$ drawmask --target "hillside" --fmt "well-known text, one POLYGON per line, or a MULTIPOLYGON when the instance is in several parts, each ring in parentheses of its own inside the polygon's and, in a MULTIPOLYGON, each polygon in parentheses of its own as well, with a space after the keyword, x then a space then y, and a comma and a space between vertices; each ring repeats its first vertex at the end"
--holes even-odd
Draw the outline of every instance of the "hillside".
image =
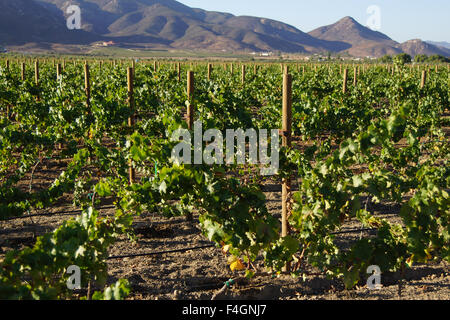
POLYGON ((431 55, 435 55, 450 56, 450 49, 442 48, 423 41, 419 39, 415 39, 402 43, 400 46, 403 52, 407 53, 412 56, 415 56, 420 54, 431 55))
POLYGON ((380 32, 375 31, 363 26, 351 17, 346 17, 333 24, 318 28, 310 32, 309 35, 321 39, 331 41, 339 41, 349 44, 350 48, 346 50, 349 54, 357 56, 381 56, 387 54, 396 54, 401 53, 401 49, 397 48, 398 43, 394 41, 386 35, 380 32))
POLYGON ((84 43, 94 41, 97 37, 84 31, 78 30, 70 32, 66 27, 65 20, 40 5, 33 0, 0 0, 0 43, 9 44, 21 44, 33 42, 79 43, 84 43))
MULTIPOLYGON (((174 48, 211 50, 252 51, 316 52, 342 50, 350 47, 344 43, 317 39, 289 25, 269 19, 242 16, 238 17, 227 13, 213 12, 191 8, 173 0, 79 0, 70 3, 79 5, 83 14, 83 30, 99 35, 111 37, 120 42, 139 44, 150 44, 165 45, 174 48)), ((62 16, 69 3, 64 0, 37 0, 48 9, 62 16)))
POLYGON ((448 42, 443 41, 439 42, 435 41, 428 41, 430 40, 426 41, 428 43, 434 45, 438 47, 443 47, 447 49, 450 49, 450 43, 448 42))
POLYGON ((382 33, 371 30, 350 17, 346 17, 333 24, 319 28, 307 33, 285 23, 265 18, 246 16, 235 16, 229 13, 213 12, 187 6, 175 0, 54 0, 0 0, 0 44, 16 47, 32 43, 34 47, 45 49, 65 45, 87 44, 97 41, 112 40, 125 47, 160 49, 169 49, 234 52, 257 52, 266 51, 310 54, 332 52, 347 53, 354 56, 380 56, 405 52, 412 54, 437 54, 450 56, 450 50, 423 42, 409 41, 401 45, 382 33), (68 30, 66 26, 66 7, 74 4, 80 6, 82 15, 82 30, 68 30))

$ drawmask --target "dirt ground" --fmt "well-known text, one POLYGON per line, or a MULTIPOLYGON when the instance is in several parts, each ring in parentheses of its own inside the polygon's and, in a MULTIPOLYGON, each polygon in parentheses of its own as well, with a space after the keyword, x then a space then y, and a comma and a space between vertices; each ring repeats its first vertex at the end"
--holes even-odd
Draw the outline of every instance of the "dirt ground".
MULTIPOLYGON (((241 282, 216 297, 221 300, 233 299, 266 300, 350 300, 365 299, 450 300, 450 267, 448 263, 441 262, 425 265, 417 265, 407 271, 403 283, 399 274, 382 274, 382 289, 370 291, 364 283, 353 290, 345 290, 341 281, 327 279, 324 275, 309 275, 305 280, 285 275, 274 278, 267 276, 258 276, 249 281, 241 282)), ((210 300, 229 278, 235 278, 240 275, 231 271, 220 248, 210 247, 195 250, 146 256, 108 260, 109 276, 108 282, 113 283, 120 278, 127 278, 133 287, 129 300, 210 300)), ((136 219, 134 226, 138 239, 136 243, 131 243, 125 238, 118 241, 110 250, 111 256, 157 252, 197 247, 213 244, 202 235, 197 222, 189 223, 184 217, 164 218, 151 213, 146 213, 136 219)), ((27 218, 0 222, 0 261, 8 250, 34 245, 33 233, 39 235, 51 231, 60 225, 63 220, 73 217, 77 212, 71 212, 50 216, 27 218)), ((268 208, 276 217, 281 211, 281 187, 276 185, 265 186, 268 208)), ((41 171, 35 173, 37 186, 53 179, 52 164, 47 164, 41 171)), ((379 214, 395 222, 396 206, 385 204, 377 209, 379 214)), ((339 235, 343 244, 362 236, 369 236, 370 232, 339 235)), ((66 212, 74 209, 66 202, 45 212, 66 212)), ((359 223, 352 221, 346 224, 344 229, 353 230, 361 227, 359 223)), ((113 214, 113 208, 99 209, 104 214, 113 214)), ((69 194, 65 200, 70 200, 69 194)), ((311 269, 311 273, 318 272, 311 269)))
MULTIPOLYGON (((307 276, 305 280, 285 275, 274 278, 270 276, 256 276, 252 280, 241 282, 217 296, 217 299, 284 300, 357 300, 366 299, 389 300, 450 300, 450 265, 444 261, 421 265, 417 265, 407 270, 402 281, 399 273, 381 274, 382 289, 378 290, 369 290, 364 282, 352 290, 346 290, 341 281, 328 279, 317 270, 306 270, 315 275, 307 276)), ((220 248, 210 247, 182 252, 177 252, 108 260, 109 276, 108 282, 113 283, 122 278, 128 279, 132 287, 132 291, 128 299, 137 300, 209 300, 224 286, 224 282, 241 275, 231 271, 220 248)), ((145 213, 135 219, 134 227, 137 238, 137 243, 130 243, 125 237, 117 242, 110 250, 110 256, 117 256, 168 251, 212 245, 202 234, 197 222, 188 223, 184 217, 165 218, 152 213, 145 213)), ((0 221, 0 262, 7 251, 34 245, 35 237, 54 230, 64 221, 80 213, 72 205, 72 195, 67 194, 58 204, 47 210, 32 213, 57 213, 51 216, 45 216, 5 221, 0 221)), ((69 160, 46 160, 35 171, 32 182, 33 190, 47 188, 66 167, 69 160)), ((263 190, 267 199, 267 209, 276 217, 281 218, 281 186, 273 181, 266 181, 263 190)), ((394 204, 385 203, 368 208, 377 215, 392 222, 401 222, 397 215, 400 208, 394 204)), ((370 231, 337 235, 339 242, 343 246, 360 237, 366 237, 371 235, 370 231)), ((353 220, 344 225, 343 231, 361 229, 361 224, 353 220)), ((110 205, 98 209, 103 214, 115 214, 110 205)), ((21 183, 23 188, 29 188, 30 177, 26 176, 21 183)), ((445 128, 446 135, 450 136, 450 128, 445 128)))

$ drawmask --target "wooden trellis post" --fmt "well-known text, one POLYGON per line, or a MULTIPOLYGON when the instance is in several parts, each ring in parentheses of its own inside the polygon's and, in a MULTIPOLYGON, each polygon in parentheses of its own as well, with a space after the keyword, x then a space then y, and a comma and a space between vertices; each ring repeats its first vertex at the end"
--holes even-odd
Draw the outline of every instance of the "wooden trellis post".
POLYGON ((423 89, 425 85, 427 76, 427 71, 425 70, 422 71, 421 81, 420 88, 423 89))
POLYGON ((24 62, 22 62, 21 65, 21 80, 24 81, 25 81, 25 72, 26 66, 24 62))
POLYGON ((177 64, 177 77, 179 83, 181 80, 181 66, 179 61, 177 64))
MULTIPOLYGON (((8 105, 7 103, 6 110, 6 115, 7 119, 9 119, 10 109, 9 103, 8 105)), ((9 70, 9 61, 7 58, 6 63, 6 68, 8 72, 9 70)))
POLYGON ((231 74, 235 73, 234 72, 234 67, 233 63, 231 63, 230 70, 231 74))
POLYGON ((39 83, 39 63, 37 59, 35 62, 35 84, 38 85, 39 83))
POLYGON ((57 64, 56 68, 57 78, 58 79, 60 78, 61 74, 61 64, 57 64))
POLYGON ((210 63, 208 63, 207 70, 207 76, 208 80, 211 80, 212 64, 210 63))
POLYGON ((346 68, 344 69, 343 84, 343 93, 345 94, 347 92, 347 88, 348 74, 348 69, 346 68))
MULTIPOLYGON (((133 88, 134 90, 133 81, 134 75, 133 70, 134 72, 133 68, 129 67, 127 69, 127 73, 128 95, 128 101, 131 111, 132 111, 130 116, 128 120, 128 124, 131 129, 133 129, 135 123, 134 112, 135 109, 134 104, 134 99, 133 88)), ((135 170, 133 167, 132 159, 130 157, 129 162, 129 183, 133 185, 135 178, 135 170)))
POLYGON ((194 90, 194 72, 192 71, 188 71, 187 76, 187 92, 189 104, 187 110, 187 120, 188 128, 189 130, 193 129, 194 119, 194 108, 193 104, 194 90))
MULTIPOLYGON (((189 104, 188 103, 187 114, 187 119, 188 128, 189 130, 193 130, 194 126, 194 107, 193 103, 194 93, 194 72, 192 71, 188 71, 187 76, 187 93, 189 104)), ((193 216, 192 212, 189 212, 186 216, 186 220, 189 221, 193 221, 193 216)))
MULTIPOLYGON (((35 62, 35 83, 38 88, 39 85, 39 63, 37 59, 35 62)), ((36 95, 36 101, 39 101, 40 100, 39 93, 39 91, 36 95)))
MULTIPOLYGON (((286 71, 283 76, 283 85, 282 126, 282 147, 291 147, 292 114, 292 76, 286 71)), ((281 236, 284 237, 288 235, 289 231, 289 227, 288 220, 290 207, 291 182, 290 178, 284 178, 282 182, 282 231, 281 236)), ((288 263, 282 270, 286 272, 290 270, 290 264, 288 263)))
POLYGON ((357 81, 358 73, 359 68, 356 66, 355 66, 354 71, 354 75, 353 84, 356 88, 357 85, 357 81))
POLYGON ((90 106, 90 78, 89 65, 86 63, 84 66, 85 84, 86 102, 87 109, 89 114, 91 113, 90 106))
POLYGON ((242 68, 241 81, 243 85, 245 83, 246 71, 246 66, 244 65, 242 65, 242 68))
MULTIPOLYGON (((61 65, 59 62, 56 66, 57 81, 58 79, 59 81, 61 74, 61 65)), ((63 148, 62 143, 58 143, 58 149, 61 150, 63 148)))
POLYGON ((154 72, 158 71, 157 70, 157 62, 155 59, 154 64, 154 72))

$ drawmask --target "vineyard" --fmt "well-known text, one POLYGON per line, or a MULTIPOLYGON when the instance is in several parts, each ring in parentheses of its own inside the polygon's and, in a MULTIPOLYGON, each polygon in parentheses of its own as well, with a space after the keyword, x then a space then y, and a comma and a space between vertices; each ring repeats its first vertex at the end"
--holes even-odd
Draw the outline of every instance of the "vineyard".
MULTIPOLYGON (((156 61, 12 60, 0 60, 0 299, 37 299, 214 298, 235 287, 245 290, 263 282, 269 285, 282 277, 296 284, 320 277, 347 292, 366 286, 368 266, 378 266, 383 275, 398 275, 399 292, 407 274, 428 265, 434 266, 447 282, 450 259, 450 166, 449 67, 445 66, 302 64, 219 63, 156 61), (193 131, 193 121, 201 121, 204 132, 214 128, 224 133, 231 129, 279 130, 279 170, 275 176, 260 175, 261 164, 244 164, 181 164, 172 160, 172 151, 179 142, 170 137, 180 128, 193 131), (69 266, 78 266, 81 271, 81 289, 68 289, 69 266)), ((203 148, 212 141, 201 141, 203 148)))

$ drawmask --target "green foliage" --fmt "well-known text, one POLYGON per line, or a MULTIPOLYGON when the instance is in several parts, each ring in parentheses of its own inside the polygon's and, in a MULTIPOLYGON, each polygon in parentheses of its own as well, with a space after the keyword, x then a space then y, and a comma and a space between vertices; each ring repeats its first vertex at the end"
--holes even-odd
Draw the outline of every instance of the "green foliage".
MULTIPOLYGON (((113 244, 117 236, 127 231, 132 221, 129 216, 119 213, 113 218, 100 218, 95 210, 89 208, 74 220, 66 221, 56 230, 37 239, 36 243, 32 248, 28 248, 21 251, 9 251, 2 263, 2 269, 0 275, 0 299, 40 299, 64 299, 72 297, 72 293, 67 287, 67 280, 66 269, 72 265, 80 266, 82 285, 86 286, 90 278, 100 285, 104 285, 107 278, 107 266, 105 262, 108 247, 113 244)), ((114 292, 119 290, 122 296, 126 295, 122 284, 114 292)))
POLYGON ((411 63, 412 59, 413 58, 409 55, 405 53, 403 53, 396 55, 393 59, 394 63, 398 65, 402 65, 406 64, 411 63))
POLYGON ((130 292, 130 286, 127 280, 121 279, 114 284, 106 288, 103 293, 99 292, 95 292, 92 297, 93 300, 122 300, 128 296, 130 292))
MULTIPOLYGON (((120 235, 134 236, 128 231, 134 217, 144 212, 156 212, 169 217, 198 214, 203 235, 223 247, 239 261, 244 261, 247 275, 253 274, 253 262, 261 256, 266 267, 277 273, 288 262, 306 262, 335 277, 342 278, 348 289, 357 284, 368 265, 377 264, 385 271, 394 271, 406 265, 438 259, 450 260, 449 237, 448 162, 449 148, 442 128, 447 125, 440 115, 449 108, 448 70, 430 74, 425 88, 420 89, 420 72, 399 66, 411 61, 404 55, 395 58, 399 70, 391 76, 384 67, 371 67, 359 76, 357 85, 344 94, 338 65, 322 66, 316 70, 291 68, 293 75, 293 134, 308 142, 302 151, 283 147, 280 153, 280 173, 277 179, 297 174, 299 191, 294 194, 290 236, 280 238, 279 221, 268 212, 264 195, 260 188, 261 178, 252 173, 258 166, 217 166, 176 164, 171 161, 171 151, 176 143, 169 140, 175 129, 188 128, 183 116, 186 108, 186 79, 179 81, 171 65, 162 65, 156 72, 149 66, 137 63, 134 84, 135 112, 140 118, 133 128, 128 127, 129 109, 124 66, 91 66, 91 108, 87 111, 81 66, 68 64, 61 78, 56 79, 52 65, 42 64, 40 86, 35 85, 28 67, 24 83, 19 78, 19 65, 12 64, 9 71, 0 68, 0 219, 16 217, 37 209, 46 210, 68 193, 74 194, 74 204, 84 209, 77 219, 66 222, 54 231, 39 238, 34 247, 8 252, 1 265, 0 299, 69 299, 75 297, 66 287, 66 267, 77 264, 82 270, 83 287, 90 278, 102 287, 107 283, 106 252, 120 235), (373 237, 356 241, 344 250, 339 247, 336 233, 349 218, 378 231, 373 237), (68 164, 46 189, 33 188, 32 173, 50 159, 68 160, 68 164), (383 201, 395 202, 402 208, 399 216, 403 225, 391 223, 374 215, 369 206, 383 201), (103 200, 112 200, 116 208, 114 216, 102 219, 93 208, 103 200), (128 181, 129 162, 140 175, 132 185, 128 181), (20 181, 28 181, 29 187, 20 187, 20 181), (62 144, 62 150, 54 152, 57 144, 62 144)), ((281 127, 282 75, 278 65, 260 68, 256 75, 249 68, 245 84, 241 84, 239 74, 214 68, 211 80, 207 80, 205 66, 197 66, 194 100, 195 118, 202 121, 204 130, 215 128, 221 130, 243 128, 275 129, 281 127)), ((130 292, 126 282, 121 281, 95 294, 92 299, 122 299, 130 292)))
POLYGON ((392 63, 393 61, 393 59, 391 55, 384 55, 383 57, 379 59, 381 61, 379 62, 386 63, 392 63))
POLYGON ((418 63, 450 63, 450 59, 446 57, 439 55, 433 55, 429 56, 425 55, 417 55, 416 57, 415 55, 414 61, 418 63))
POLYGON ((419 54, 414 57, 414 61, 418 63, 423 63, 428 61, 428 56, 423 54, 419 54))

